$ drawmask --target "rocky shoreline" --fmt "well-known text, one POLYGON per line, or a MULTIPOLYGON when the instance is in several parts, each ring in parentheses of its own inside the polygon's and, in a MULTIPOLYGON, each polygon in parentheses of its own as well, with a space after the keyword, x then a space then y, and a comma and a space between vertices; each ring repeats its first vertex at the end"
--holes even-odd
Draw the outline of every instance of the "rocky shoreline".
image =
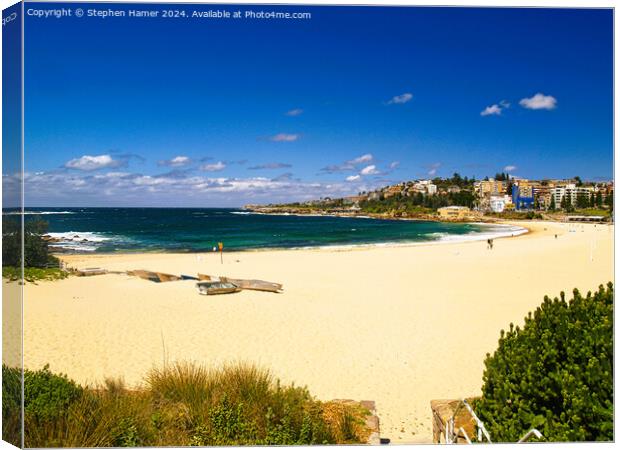
POLYGON ((463 223, 475 222, 494 223, 500 221, 496 218, 486 217, 477 213, 473 213, 470 217, 462 219, 454 219, 450 220, 441 218, 436 214, 406 214, 393 212, 385 213, 371 213, 340 209, 324 210, 303 208, 283 207, 271 206, 247 205, 243 209, 259 214, 276 215, 296 215, 315 216, 338 217, 361 218, 367 218, 389 220, 429 221, 436 222, 463 223))

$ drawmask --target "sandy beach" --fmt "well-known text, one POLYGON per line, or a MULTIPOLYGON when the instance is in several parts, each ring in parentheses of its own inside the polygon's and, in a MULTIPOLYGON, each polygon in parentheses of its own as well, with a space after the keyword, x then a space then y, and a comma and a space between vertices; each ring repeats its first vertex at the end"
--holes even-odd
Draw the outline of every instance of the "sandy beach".
POLYGON ((484 241, 392 247, 266 251, 225 253, 223 266, 218 254, 162 254, 66 255, 61 258, 75 268, 100 267, 112 270, 142 269, 189 275, 200 273, 269 280, 284 284, 283 294, 244 291, 233 295, 200 296, 191 280, 158 284, 125 275, 112 274, 25 285, 25 366, 34 370, 49 362, 51 370, 61 372, 82 383, 99 383, 106 377, 120 377, 134 386, 150 368, 179 359, 217 366, 227 361, 249 361, 268 368, 281 380, 307 386, 320 399, 346 398, 376 401, 382 436, 394 442, 431 442, 431 399, 479 396, 485 355, 495 350, 501 329, 522 322, 524 316, 541 303, 545 294, 553 296, 576 287, 585 292, 613 279, 613 226, 540 222, 519 222, 531 232, 515 238, 496 239, 491 251, 484 241))

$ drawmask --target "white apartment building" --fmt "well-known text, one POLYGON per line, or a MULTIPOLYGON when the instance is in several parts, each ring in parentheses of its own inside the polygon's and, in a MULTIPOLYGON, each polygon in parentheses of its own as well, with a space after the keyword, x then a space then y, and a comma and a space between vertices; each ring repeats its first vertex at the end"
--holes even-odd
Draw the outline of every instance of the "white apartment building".
POLYGON ((561 187, 552 188, 551 192, 557 209, 560 205, 563 198, 567 195, 570 200, 572 205, 576 204, 578 195, 583 194, 590 195, 594 193, 593 187, 579 187, 574 184, 568 184, 561 187))
POLYGON ((489 200, 489 207, 492 212, 499 213, 503 212, 506 208, 507 205, 512 204, 512 200, 510 196, 506 195, 502 196, 491 196, 489 200))
POLYGON ((414 183, 412 187, 412 191, 417 192, 424 193, 429 195, 433 195, 437 193, 437 185, 433 184, 431 180, 419 180, 414 183))

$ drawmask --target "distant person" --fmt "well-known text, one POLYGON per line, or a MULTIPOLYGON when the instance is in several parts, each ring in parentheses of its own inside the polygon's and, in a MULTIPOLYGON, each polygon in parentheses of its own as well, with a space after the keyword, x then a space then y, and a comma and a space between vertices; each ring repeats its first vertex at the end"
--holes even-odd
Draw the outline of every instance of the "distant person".
POLYGON ((555 239, 557 239, 558 235, 556 233, 555 235, 555 239))
POLYGON ((492 248, 491 243, 491 239, 487 239, 487 249, 491 250, 490 249, 492 248))
POLYGON ((492 251, 493 247, 493 239, 490 239, 489 242, 490 248, 492 251))

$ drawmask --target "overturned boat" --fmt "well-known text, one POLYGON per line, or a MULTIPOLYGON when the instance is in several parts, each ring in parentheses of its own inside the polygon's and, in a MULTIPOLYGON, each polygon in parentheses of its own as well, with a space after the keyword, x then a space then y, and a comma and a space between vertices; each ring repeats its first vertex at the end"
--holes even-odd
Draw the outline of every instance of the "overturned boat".
POLYGON ((109 273, 106 269, 101 268, 97 267, 92 268, 76 269, 74 272, 76 276, 80 276, 81 277, 86 276, 103 275, 109 273))
POLYGON ((182 278, 175 275, 165 273, 148 271, 144 270, 133 270, 131 271, 127 271, 127 274, 131 276, 135 276, 143 279, 155 282, 162 282, 177 281, 182 278))
POLYGON ((198 273, 198 278, 203 281, 218 281, 231 283, 244 290, 253 290, 277 293, 281 292, 283 288, 283 285, 278 283, 254 279, 250 280, 225 277, 218 277, 198 273))
POLYGON ((230 282, 216 281, 203 281, 196 283, 199 293, 203 295, 211 295, 226 294, 233 293, 241 291, 241 288, 234 284, 230 282))

